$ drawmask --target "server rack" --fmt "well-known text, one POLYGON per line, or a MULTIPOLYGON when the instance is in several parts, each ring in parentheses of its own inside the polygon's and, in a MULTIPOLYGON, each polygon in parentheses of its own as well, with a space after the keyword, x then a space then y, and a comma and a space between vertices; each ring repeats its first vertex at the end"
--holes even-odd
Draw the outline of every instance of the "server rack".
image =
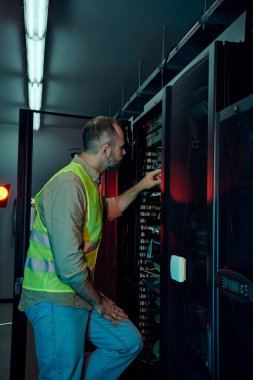
MULTIPOLYGON (((135 276, 135 283, 137 291, 134 298, 137 309, 136 321, 144 337, 144 350, 139 363, 150 378, 158 378, 162 372, 164 378, 187 379, 187 373, 191 376, 196 375, 199 365, 202 378, 207 378, 208 374, 205 363, 209 363, 211 352, 211 306, 207 304, 207 291, 211 295, 210 282, 211 273, 207 274, 206 264, 208 252, 206 191, 207 173, 207 147, 208 125, 207 117, 208 97, 208 81, 214 80, 209 75, 209 49, 190 65, 151 101, 147 104, 143 113, 132 123, 135 143, 133 158, 135 165, 135 180, 139 180, 157 159, 157 147, 162 148, 162 179, 161 194, 157 190, 157 196, 155 200, 150 197, 155 190, 143 193, 135 210, 135 225, 134 232, 138 232, 135 241, 135 261, 137 265, 135 276), (191 267, 188 261, 195 258, 187 256, 188 250, 192 250, 197 258, 197 265, 191 269, 193 273, 187 273, 187 282, 183 284, 171 280, 170 269, 171 255, 187 258, 187 267, 191 267), (143 212, 143 208, 150 210, 151 205, 157 208, 156 212, 160 213, 160 220, 153 221, 149 211, 143 212), (156 243, 160 242, 160 257, 150 253, 150 247, 155 239, 156 243), (152 357, 159 343, 162 355, 157 356, 155 366, 152 357), (201 200, 194 205, 194 196, 196 187, 201 200), (159 329, 155 324, 155 316, 160 311, 159 329), (201 170, 198 174, 194 176, 194 161, 201 170), (189 222, 195 207, 196 216, 190 226, 189 222), (188 188, 195 181, 201 183, 193 189, 188 188), (152 150, 148 150, 151 135, 153 139, 152 150), (191 87, 187 89, 187 94, 181 89, 190 83, 191 87), (196 367, 195 353, 200 364, 196 367), (201 281, 204 289, 197 289, 201 281), (155 268, 151 275, 150 265, 155 268), (150 235, 150 228, 155 227, 150 235), (158 308, 153 307, 156 302, 158 308), (200 324, 199 330, 195 327, 200 324)), ((213 45, 212 52, 217 47, 213 45)))
MULTIPOLYGON (((168 378, 177 379, 210 379, 213 366, 212 349, 214 345, 212 334, 215 322, 211 300, 215 302, 211 287, 211 281, 213 268, 211 231, 213 213, 208 212, 212 206, 212 193, 207 194, 208 174, 208 160, 212 160, 212 155, 208 155, 208 135, 212 137, 213 129, 213 118, 216 92, 210 93, 210 83, 216 80, 218 73, 212 74, 216 67, 215 60, 219 44, 213 44, 197 58, 177 77, 170 84, 169 98, 170 106, 170 124, 165 126, 168 130, 165 135, 163 152, 166 157, 164 171, 169 165, 169 173, 163 191, 164 202, 163 225, 161 237, 163 244, 163 250, 162 254, 167 256, 167 265, 169 269, 167 308, 168 320, 167 332, 168 378), (178 279, 173 267, 174 261, 185 262, 185 271, 186 281, 178 279)), ((162 320, 165 325, 167 320, 162 320)))
MULTIPOLYGON (((121 279, 119 295, 126 292, 129 296, 125 299, 124 306, 127 310, 129 315, 141 331, 144 341, 144 349, 132 370, 134 374, 138 373, 138 378, 160 378, 160 363, 159 359, 160 343, 160 270, 161 266, 160 257, 160 228, 161 206, 161 189, 159 185, 149 190, 143 191, 139 198, 119 221, 120 247, 120 254, 124 259, 118 278, 121 279)), ((126 138, 129 144, 126 160, 119 176, 119 192, 138 181, 148 172, 161 167, 162 163, 162 126, 163 104, 162 99, 163 91, 146 108, 146 112, 129 125, 127 129, 126 138)), ((131 369, 126 372, 123 378, 130 378, 131 369)))
POLYGON ((135 250, 131 264, 138 263, 132 273, 132 289, 137 288, 133 304, 137 305, 137 316, 135 320, 144 336, 145 348, 138 364, 142 362, 146 377, 159 378, 179 380, 197 379, 202 380, 226 380, 222 366, 224 347, 220 333, 220 310, 219 291, 216 284, 216 279, 220 264, 219 259, 219 202, 217 182, 219 177, 218 165, 219 155, 217 121, 216 117, 217 113, 253 89, 250 70, 252 64, 251 47, 248 43, 230 43, 214 42, 195 59, 154 98, 146 105, 142 114, 132 122, 135 145, 132 148, 134 182, 142 177, 150 160, 156 159, 158 142, 162 147, 162 178, 161 195, 150 202, 150 192, 143 193, 131 215, 134 221, 133 238, 135 250), (150 255, 150 243, 153 237, 146 233, 153 222, 151 212, 153 204, 160 215, 160 257, 150 255), (171 278, 175 256, 186 260, 186 281, 180 283, 171 278), (153 139, 154 157, 149 157, 148 140, 151 133, 157 134, 157 140, 153 139), (153 358, 155 343, 160 342, 160 352, 155 364, 153 358), (155 325, 156 317, 158 310, 160 311, 160 326, 155 325), (158 309, 153 306, 152 299, 158 304, 158 296, 160 301, 158 309), (247 57, 245 66, 239 56, 247 57), (150 264, 157 269, 150 270, 150 264), (240 87, 240 83, 248 84, 240 87))
MULTIPOLYGON (((161 189, 159 186, 142 192, 136 214, 137 220, 137 237, 136 246, 138 269, 138 275, 137 279, 138 283, 138 326, 143 336, 144 342, 144 349, 141 356, 142 363, 146 364, 154 378, 159 376, 160 370, 159 360, 160 354, 160 273, 161 266, 160 251, 160 229, 161 207, 161 189)), ((137 144, 135 154, 137 165, 137 179, 139 179, 149 172, 155 169, 161 168, 162 162, 162 100, 151 103, 148 111, 141 117, 136 120, 133 126, 137 144)))

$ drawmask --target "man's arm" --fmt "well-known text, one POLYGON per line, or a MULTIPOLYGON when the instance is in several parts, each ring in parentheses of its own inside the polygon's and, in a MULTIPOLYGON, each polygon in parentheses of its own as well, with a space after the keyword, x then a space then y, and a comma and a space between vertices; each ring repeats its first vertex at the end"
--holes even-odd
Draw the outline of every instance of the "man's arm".
POLYGON ((136 199, 140 192, 141 192, 146 189, 149 189, 157 185, 161 184, 161 169, 157 169, 151 172, 150 172, 136 184, 132 187, 117 197, 117 201, 120 211, 122 212, 136 199))
POLYGON ((121 216, 124 210, 135 200, 138 195, 142 190, 150 188, 161 183, 160 175, 161 169, 156 169, 158 170, 153 171, 148 174, 138 183, 120 195, 116 197, 107 198, 103 198, 104 204, 105 215, 104 216, 109 222, 121 216))

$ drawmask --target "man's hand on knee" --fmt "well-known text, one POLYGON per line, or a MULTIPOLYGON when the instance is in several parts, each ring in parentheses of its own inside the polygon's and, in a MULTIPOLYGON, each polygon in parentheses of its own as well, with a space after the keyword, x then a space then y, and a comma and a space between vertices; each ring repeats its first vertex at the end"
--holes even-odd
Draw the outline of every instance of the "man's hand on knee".
POLYGON ((101 315, 105 318, 112 322, 115 326, 119 326, 118 320, 125 322, 128 320, 128 317, 124 310, 117 306, 112 300, 105 296, 105 295, 101 294, 101 301, 98 305, 94 306, 94 310, 95 310, 101 315))

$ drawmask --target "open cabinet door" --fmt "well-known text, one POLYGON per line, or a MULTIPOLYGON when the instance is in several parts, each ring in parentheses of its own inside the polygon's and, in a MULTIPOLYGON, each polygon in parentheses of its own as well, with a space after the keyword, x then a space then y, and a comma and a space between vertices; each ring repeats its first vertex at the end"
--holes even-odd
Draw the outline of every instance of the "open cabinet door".
MULTIPOLYGON (((47 112, 41 112, 41 127, 38 131, 33 129, 33 111, 20 109, 20 114, 17 195, 16 204, 15 238, 16 242, 15 253, 15 283, 13 313, 13 325, 11 359, 11 379, 30 380, 37 379, 38 374, 35 354, 33 333, 30 325, 27 321, 25 314, 18 311, 18 306, 20 299, 25 262, 29 241, 31 220, 30 215, 35 210, 31 206, 31 201, 44 184, 60 169, 69 163, 75 153, 81 153, 82 141, 81 136, 83 127, 90 117, 70 115, 47 112)), ((108 272, 107 254, 103 253, 99 259, 99 266, 96 272, 96 280, 101 288, 110 287, 112 297, 115 293, 114 287, 116 274, 116 266, 112 265, 108 272), (106 271, 102 268, 107 267, 106 271)), ((101 248, 109 254, 113 253, 116 258, 116 242, 113 238, 116 226, 114 222, 106 234, 110 237, 109 241, 105 238, 101 248)), ((112 196, 116 194, 117 186, 117 176, 110 177, 110 174, 105 176, 103 192, 105 196, 112 196)), ((110 255, 110 263, 112 258, 110 255)))

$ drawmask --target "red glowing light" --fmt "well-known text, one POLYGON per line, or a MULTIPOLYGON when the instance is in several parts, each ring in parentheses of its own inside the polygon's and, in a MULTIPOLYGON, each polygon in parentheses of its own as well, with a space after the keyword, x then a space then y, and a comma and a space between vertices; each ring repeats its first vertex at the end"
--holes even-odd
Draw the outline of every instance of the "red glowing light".
POLYGON ((0 201, 4 201, 8 198, 9 192, 9 190, 4 186, 0 186, 0 201))

